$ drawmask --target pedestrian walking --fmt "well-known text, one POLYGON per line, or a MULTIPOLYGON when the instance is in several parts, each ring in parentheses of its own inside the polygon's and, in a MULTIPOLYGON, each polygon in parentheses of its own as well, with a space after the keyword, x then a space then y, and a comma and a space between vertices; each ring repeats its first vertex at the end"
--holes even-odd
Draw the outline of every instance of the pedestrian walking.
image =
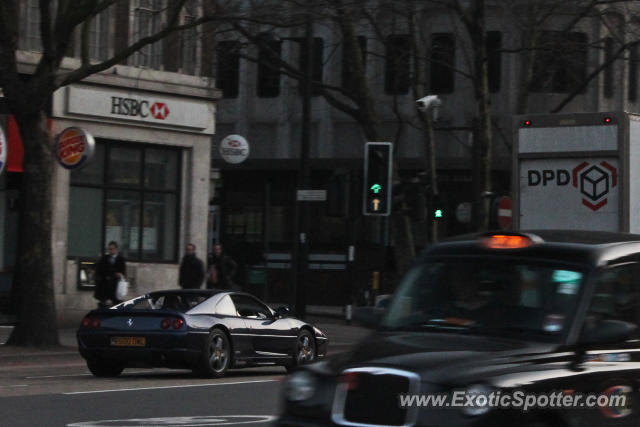
POLYGON ((214 247, 214 252, 209 264, 209 268, 207 276, 207 288, 214 288, 238 290, 239 286, 233 282, 233 276, 235 275, 237 268, 237 264, 230 256, 225 253, 221 244, 216 244, 214 247))
POLYGON ((190 242, 186 247, 185 252, 180 265, 179 276, 179 286, 184 289, 196 289, 200 288, 203 282, 205 275, 204 263, 196 255, 196 246, 190 242))
POLYGON ((96 286, 94 296, 98 301, 98 308, 105 308, 109 306, 109 301, 114 305, 121 302, 116 296, 117 283, 126 276, 126 260, 119 252, 118 242, 112 241, 108 243, 108 253, 101 256, 96 266, 96 286))

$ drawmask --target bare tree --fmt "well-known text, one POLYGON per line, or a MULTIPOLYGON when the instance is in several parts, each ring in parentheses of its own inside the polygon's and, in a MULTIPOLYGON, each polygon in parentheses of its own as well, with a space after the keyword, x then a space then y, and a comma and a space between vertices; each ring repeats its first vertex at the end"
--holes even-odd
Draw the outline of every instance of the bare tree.
POLYGON ((155 33, 141 38, 102 62, 90 62, 88 53, 89 29, 93 18, 108 8, 126 0, 40 0, 39 4, 42 53, 33 73, 26 76, 19 73, 17 55, 19 34, 25 30, 19 27, 19 2, 15 0, 0 1, 0 84, 10 111, 16 118, 24 146, 22 233, 19 239, 16 274, 18 322, 9 340, 10 345, 58 345, 54 298, 51 238, 53 156, 47 126, 45 107, 55 90, 107 69, 125 60, 135 52, 176 32, 215 20, 219 15, 203 15, 186 24, 180 24, 179 16, 187 0, 169 0, 166 9, 166 24, 155 33), (75 69, 68 70, 61 67, 62 61, 69 49, 74 33, 82 28, 81 65, 75 69))

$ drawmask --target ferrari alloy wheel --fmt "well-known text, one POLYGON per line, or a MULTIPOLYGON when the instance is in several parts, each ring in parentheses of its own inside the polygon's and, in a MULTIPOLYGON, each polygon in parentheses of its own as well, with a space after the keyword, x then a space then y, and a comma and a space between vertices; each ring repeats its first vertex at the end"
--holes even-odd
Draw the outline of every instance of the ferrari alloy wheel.
POLYGON ((99 377, 116 377, 120 375, 124 369, 124 366, 120 363, 101 360, 87 360, 87 366, 89 370, 94 376, 99 377))
POLYGON ((230 349, 231 347, 227 335, 221 330, 215 327, 210 333, 205 345, 203 353, 203 357, 198 371, 206 376, 213 377, 220 377, 224 376, 230 364, 231 353, 230 349))
POLYGON ((287 366, 286 365, 287 371, 292 371, 298 366, 313 362, 316 357, 316 349, 315 340, 311 333, 306 330, 302 330, 298 336, 296 346, 296 352, 293 358, 293 363, 287 366))

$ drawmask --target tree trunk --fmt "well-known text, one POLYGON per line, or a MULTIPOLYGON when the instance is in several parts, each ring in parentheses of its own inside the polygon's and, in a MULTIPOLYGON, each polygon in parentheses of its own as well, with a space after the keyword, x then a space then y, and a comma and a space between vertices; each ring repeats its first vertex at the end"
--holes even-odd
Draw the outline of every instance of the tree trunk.
POLYGON ((17 309, 19 321, 9 339, 8 344, 27 346, 52 346, 59 345, 56 318, 53 282, 52 243, 52 199, 53 157, 46 117, 43 112, 29 113, 17 112, 15 117, 19 125, 24 146, 24 167, 21 197, 23 199, 21 220, 20 249, 16 267, 17 273, 17 309))

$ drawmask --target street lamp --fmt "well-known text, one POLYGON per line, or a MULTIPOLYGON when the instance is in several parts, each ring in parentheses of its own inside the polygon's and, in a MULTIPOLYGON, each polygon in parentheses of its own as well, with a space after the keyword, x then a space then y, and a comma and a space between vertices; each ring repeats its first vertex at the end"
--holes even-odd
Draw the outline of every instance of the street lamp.
MULTIPOLYGON (((428 95, 424 97, 416 100, 416 107, 420 114, 421 119, 425 124, 427 141, 425 146, 426 168, 429 174, 429 188, 430 204, 433 208, 435 202, 438 198, 439 193, 437 183, 435 145, 434 137, 433 122, 437 121, 439 117, 439 112, 442 102, 437 95, 428 95)), ((432 228, 432 242, 438 241, 438 226, 436 218, 432 213, 427 216, 431 222, 432 228)))

